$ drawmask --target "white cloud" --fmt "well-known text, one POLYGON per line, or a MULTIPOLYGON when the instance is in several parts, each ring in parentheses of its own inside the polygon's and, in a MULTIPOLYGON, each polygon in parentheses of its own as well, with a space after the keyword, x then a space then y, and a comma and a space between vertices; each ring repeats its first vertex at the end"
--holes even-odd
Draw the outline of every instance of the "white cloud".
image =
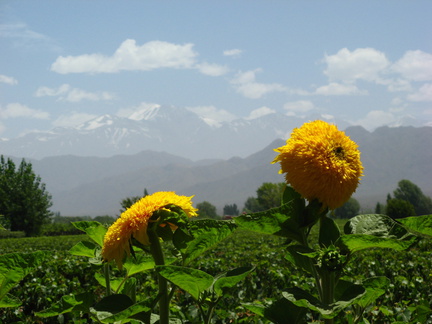
POLYGON ((86 113, 73 112, 73 113, 66 115, 62 115, 52 122, 53 126, 58 127, 72 127, 77 126, 85 122, 97 117, 97 115, 90 114, 86 113))
POLYGON ((57 97, 59 101, 78 102, 83 100, 98 101, 107 100, 111 100, 115 98, 114 94, 107 92, 100 92, 96 93, 88 92, 84 90, 77 88, 73 88, 68 84, 63 84, 57 88, 39 87, 36 91, 35 96, 38 97, 50 96, 57 97))
POLYGON ((161 68, 192 68, 194 64, 197 53, 193 51, 193 44, 187 44, 181 45, 160 41, 150 41, 140 46, 136 44, 136 41, 132 39, 126 39, 119 47, 112 56, 107 56, 100 54, 86 54, 78 56, 61 56, 51 65, 51 70, 61 74, 76 73, 113 73, 125 70, 137 70, 146 71, 161 68))
POLYGON ((225 56, 238 57, 242 54, 243 51, 239 49, 229 49, 231 50, 227 50, 223 51, 223 55, 225 56))
POLYGON ((228 67, 216 64, 205 63, 201 63, 196 65, 197 69, 202 73, 206 75, 213 76, 220 76, 225 74, 228 73, 229 69, 228 67))
POLYGON ((18 82, 15 78, 4 75, 0 75, 0 83, 6 83, 4 84, 14 85, 18 84, 18 82))
POLYGON ((420 87, 420 89, 416 92, 408 96, 408 100, 418 102, 432 102, 432 83, 427 83, 420 87))
POLYGON ((248 98, 254 99, 258 99, 269 93, 276 92, 288 92, 288 89, 284 86, 280 84, 276 83, 260 83, 255 81, 255 73, 262 71, 259 69, 255 69, 257 70, 252 70, 238 73, 235 77, 231 82, 235 87, 237 92, 248 98))
POLYGON ((315 109, 315 105, 310 101, 304 100, 301 100, 297 101, 285 103, 283 108, 288 111, 288 115, 295 115, 295 113, 305 113, 314 109, 315 109))
POLYGON ((323 95, 327 96, 334 95, 362 95, 367 94, 367 91, 358 89, 356 85, 350 84, 344 84, 333 82, 329 84, 324 86, 322 86, 316 89, 315 93, 319 95, 323 95))
POLYGON ((248 117, 247 117, 244 119, 251 120, 256 119, 266 115, 272 114, 277 112, 276 111, 268 107, 264 106, 257 109, 251 111, 248 117))
POLYGON ((402 58, 395 63, 391 69, 401 74, 405 78, 409 80, 416 81, 428 81, 432 80, 432 54, 426 53, 419 50, 414 51, 407 51, 402 58))
POLYGON ((32 109, 22 104, 18 103, 10 103, 4 107, 0 106, 0 118, 4 119, 13 118, 20 118, 41 119, 49 119, 49 113, 41 110, 32 109))
POLYGON ((236 116, 229 112, 223 109, 218 109, 213 106, 198 106, 194 107, 187 107, 187 110, 191 111, 195 113, 203 120, 209 125, 215 127, 221 127, 222 123, 234 120, 236 116))
POLYGON ((370 131, 371 131, 378 127, 391 124, 397 121, 397 117, 393 114, 390 112, 388 112, 380 110, 372 110, 363 118, 352 123, 355 125, 359 125, 370 131))
POLYGON ((351 52, 347 48, 343 48, 336 53, 335 55, 325 56, 324 61, 328 66, 324 72, 331 80, 340 80, 344 82, 353 82, 358 79, 368 81, 379 82, 381 78, 380 74, 386 70, 390 63, 383 52, 381 52, 372 48, 360 48, 351 52))

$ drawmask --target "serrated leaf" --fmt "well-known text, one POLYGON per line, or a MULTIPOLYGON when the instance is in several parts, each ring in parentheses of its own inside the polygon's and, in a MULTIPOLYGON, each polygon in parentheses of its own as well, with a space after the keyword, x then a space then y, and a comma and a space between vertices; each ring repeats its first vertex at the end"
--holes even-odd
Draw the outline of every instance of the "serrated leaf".
POLYGON ((103 241, 105 234, 107 230, 102 224, 96 221, 81 221, 77 222, 72 222, 73 225, 78 229, 84 232, 95 242, 100 246, 102 247, 103 245, 103 241))
POLYGON ((201 293, 209 289, 213 283, 214 279, 211 275, 204 272, 200 270, 191 268, 176 266, 157 266, 156 269, 159 274, 163 277, 182 289, 187 292, 197 300, 199 299, 201 293))
POLYGON ((245 278, 253 269, 252 267, 241 267, 223 273, 217 276, 213 285, 214 292, 219 296, 223 296, 227 290, 233 287, 239 282, 245 278))
POLYGON ((91 258, 94 258, 96 253, 96 248, 97 250, 98 246, 91 242, 86 241, 82 241, 80 242, 79 242, 70 249, 69 251, 72 255, 79 256, 83 256, 91 258))
POLYGON ((182 256, 184 265, 188 264, 193 260, 218 244, 232 234, 237 227, 232 221, 221 221, 206 219, 204 220, 198 220, 187 223, 187 231, 180 228, 175 231, 173 239, 173 244, 180 252, 182 256))
POLYGON ((36 312, 35 315, 39 317, 44 317, 42 318, 49 317, 58 316, 58 315, 73 311, 79 311, 88 312, 90 307, 93 303, 94 297, 92 293, 84 293, 77 295, 67 295, 62 297, 59 302, 56 303, 49 308, 40 312, 36 312))
POLYGON ((394 220, 387 215, 375 214, 366 214, 364 215, 359 215, 352 218, 345 224, 344 229, 345 234, 362 234, 385 238, 404 239, 407 237, 412 236, 404 227, 394 220))
POLYGON ((424 215, 422 216, 417 216, 398 219, 399 222, 403 224, 411 231, 415 232, 432 237, 432 215, 424 215))

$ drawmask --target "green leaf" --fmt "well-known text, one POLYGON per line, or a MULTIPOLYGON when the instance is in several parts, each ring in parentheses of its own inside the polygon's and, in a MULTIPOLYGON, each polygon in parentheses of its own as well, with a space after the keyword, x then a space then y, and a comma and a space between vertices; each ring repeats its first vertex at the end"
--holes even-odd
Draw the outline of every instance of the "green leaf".
POLYGON ((174 246, 179 250, 182 256, 184 265, 186 265, 205 252, 218 244, 233 233, 237 226, 231 221, 221 221, 207 219, 203 220, 197 220, 188 223, 187 228, 188 232, 180 228, 177 229, 174 234, 173 241, 174 246))
POLYGON ((333 318, 342 310, 352 304, 364 294, 365 290, 362 286, 342 281, 336 286, 335 296, 339 297, 335 303, 329 304, 325 304, 318 300, 318 299, 307 292, 299 288, 292 288, 287 291, 282 293, 283 296, 298 307, 303 307, 320 313, 323 317, 328 319, 333 318))
POLYGON ((270 306, 269 306, 264 309, 264 317, 274 323, 279 324, 294 323, 292 324, 302 323, 306 323, 305 317, 307 311, 305 308, 299 307, 294 304, 286 298, 282 298, 272 303, 270 306))
POLYGON ((326 216, 325 216, 321 218, 320 223, 319 239, 319 243, 321 246, 328 247, 335 244, 335 243, 339 238, 341 233, 339 228, 335 222, 334 221, 334 220, 326 216))
POLYGON ((113 294, 105 297, 93 307, 92 312, 102 323, 112 323, 124 320, 143 312, 150 312, 150 308, 146 305, 148 301, 145 301, 135 304, 133 302, 127 295, 121 294, 113 294))
POLYGON ((375 302, 377 298, 384 294, 390 283, 390 280, 385 277, 381 276, 379 277, 372 277, 367 279, 363 281, 362 285, 366 291, 364 295, 355 302, 361 307, 365 308, 375 302))
POLYGON ((293 200, 279 207, 267 210, 268 211, 259 212, 249 215, 236 216, 235 221, 238 226, 249 230, 265 234, 271 234, 289 238, 301 242, 303 237, 303 232, 301 219, 302 211, 300 204, 295 200, 293 200))
POLYGON ((305 204, 304 198, 303 200, 301 197, 301 195, 290 186, 286 185, 282 196, 282 204, 280 205, 283 205, 294 201, 296 204, 300 204, 299 208, 302 209, 304 208, 305 204))
POLYGON ((432 215, 425 215, 421 216, 417 216, 398 219, 399 222, 403 224, 411 231, 432 237, 432 215))
POLYGON ((215 277, 215 281, 213 285, 214 292, 219 296, 224 296, 225 292, 233 287, 239 282, 245 278, 253 269, 252 267, 241 267, 223 273, 215 277))
POLYGON ((69 251, 72 255, 79 256, 83 256, 87 257, 94 258, 96 254, 96 250, 98 249, 98 246, 91 242, 85 241, 81 241, 72 247, 69 251))
POLYGON ((93 293, 83 293, 78 295, 67 295, 62 297, 60 301, 56 303, 49 308, 40 312, 36 312, 35 315, 39 317, 51 317, 60 315, 68 312, 77 311, 89 312, 89 307, 93 304, 94 300, 93 293))
POLYGON ((297 267, 301 268, 309 273, 312 273, 312 266, 313 262, 311 259, 318 255, 313 249, 306 247, 302 245, 291 245, 287 247, 288 254, 284 257, 297 267))
MULTIPOLYGON (((46 251, 39 251, 31 253, 12 253, 0 255, 0 302, 5 298, 6 294, 28 274, 32 271, 32 269, 41 265, 44 260, 51 254, 46 251)), ((14 301, 9 297, 3 302, 8 305, 14 301)))
POLYGON ((123 262, 123 267, 125 268, 127 272, 127 276, 130 277, 138 273, 148 270, 153 269, 155 265, 153 258, 147 256, 141 253, 137 253, 136 252, 135 257, 128 257, 124 263, 123 262))
POLYGON ((102 224, 96 221, 81 221, 77 222, 73 222, 72 224, 78 229, 84 232, 94 241, 100 246, 102 247, 103 245, 103 241, 105 234, 107 230, 102 224))
POLYGON ((13 307, 17 307, 21 305, 22 303, 22 302, 13 296, 9 294, 5 294, 0 300, 0 308, 13 307))
POLYGON ((354 234, 350 235, 342 235, 337 245, 343 250, 347 250, 351 252, 355 252, 366 249, 379 248, 388 248, 393 249, 397 251, 402 251, 407 249, 416 241, 416 237, 413 236, 410 240, 402 240, 387 238, 383 238, 370 235, 354 234))
POLYGON ((188 293, 197 300, 198 300, 201 293, 210 288, 214 280, 213 276, 202 271, 201 270, 177 266, 157 266, 156 269, 159 274, 188 293))

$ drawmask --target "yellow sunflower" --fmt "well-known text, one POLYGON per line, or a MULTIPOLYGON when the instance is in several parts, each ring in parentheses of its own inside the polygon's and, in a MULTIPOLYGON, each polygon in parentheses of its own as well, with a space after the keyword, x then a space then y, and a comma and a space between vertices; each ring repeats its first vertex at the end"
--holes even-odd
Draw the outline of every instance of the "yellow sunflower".
POLYGON ((173 192, 157 192, 141 199, 124 212, 116 222, 110 226, 104 238, 104 242, 102 250, 102 256, 104 260, 109 261, 114 260, 121 269, 124 256, 130 254, 130 247, 129 242, 132 236, 143 245, 150 245, 149 239, 147 233, 148 223, 154 212, 161 209, 166 209, 165 206, 170 205, 175 205, 179 207, 190 217, 197 216, 197 209, 193 208, 191 198, 193 197, 180 196, 173 192))
POLYGON ((326 207, 334 209, 343 205, 357 188, 363 169, 357 144, 353 141, 343 132, 338 130, 336 126, 320 120, 302 124, 301 128, 295 128, 285 145, 275 150, 278 154, 272 163, 280 162, 281 168, 280 173, 285 173, 286 181, 305 198, 309 200, 317 199, 326 207))

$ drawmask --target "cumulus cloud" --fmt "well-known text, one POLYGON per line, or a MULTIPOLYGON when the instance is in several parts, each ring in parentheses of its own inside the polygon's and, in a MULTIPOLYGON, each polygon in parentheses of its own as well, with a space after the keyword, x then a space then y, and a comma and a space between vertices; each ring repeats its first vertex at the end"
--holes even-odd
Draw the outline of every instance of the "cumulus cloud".
POLYGON ((35 94, 36 97, 42 97, 47 96, 58 97, 58 101, 79 102, 83 100, 98 101, 105 101, 114 99, 115 97, 112 93, 106 92, 101 92, 95 93, 86 91, 78 88, 73 88, 68 84, 64 84, 56 88, 51 88, 43 86, 38 88, 35 94))
POLYGON ((18 103, 11 103, 4 106, 0 106, 0 119, 19 118, 42 119, 49 119, 50 115, 48 112, 30 108, 25 105, 18 103))
POLYGON ((431 83, 427 83, 420 87, 420 89, 416 92, 407 96, 408 100, 418 102, 432 102, 432 85, 431 83))
POLYGON ((231 50, 227 50, 223 51, 223 55, 225 56, 238 57, 242 54, 242 50, 238 49, 229 49, 231 50))
POLYGON ((53 126, 58 127, 72 127, 77 126, 92 119, 97 117, 97 115, 89 114, 87 113, 73 112, 71 113, 66 115, 62 115, 52 122, 53 126))
POLYGON ((251 120, 259 118, 263 116, 275 113, 277 112, 275 110, 265 106, 264 106, 257 109, 251 111, 248 117, 246 117, 247 120, 251 120))
POLYGON ((203 74, 211 76, 220 76, 225 74, 228 73, 229 69, 228 67, 216 64, 205 63, 201 63, 196 65, 197 69, 203 74))
POLYGON ((343 48, 333 55, 325 55, 324 62, 328 65, 324 73, 332 80, 339 80, 345 82, 353 82, 357 80, 373 81, 378 82, 381 78, 381 73, 383 72, 389 67, 390 63, 384 53, 372 48, 361 48, 351 51, 346 48, 343 48))
POLYGON ((113 73, 121 71, 136 70, 147 71, 160 68, 192 68, 198 55, 193 49, 193 44, 189 44, 180 45, 162 41, 151 41, 141 45, 137 45, 135 40, 127 38, 111 56, 99 54, 87 54, 76 56, 59 56, 51 66, 51 70, 61 74, 76 73, 113 73))
POLYGON ((196 114, 204 121, 209 125, 215 127, 220 127, 223 122, 228 122, 234 120, 236 116, 229 112, 223 109, 219 109, 213 106, 197 106, 195 107, 187 107, 187 110, 194 112, 196 114))
POLYGON ((288 88, 280 84, 276 83, 262 83, 256 82, 256 78, 255 73, 262 71, 259 69, 255 69, 257 70, 252 70, 238 73, 231 81, 235 88, 237 92, 248 98, 254 99, 258 99, 269 93, 276 92, 287 92, 288 88))
POLYGON ((432 80, 432 54, 426 53, 419 50, 413 51, 407 51, 402 58, 395 63, 392 67, 392 70, 401 74, 405 78, 409 80, 416 81, 428 81, 432 80))
POLYGON ((354 84, 344 84, 333 82, 332 81, 329 85, 322 86, 316 89, 315 93, 319 95, 323 95, 327 96, 334 95, 340 96, 341 95, 360 95, 367 94, 367 91, 358 89, 354 84))
POLYGON ((0 75, 0 83, 6 83, 4 84, 14 85, 18 84, 18 82, 15 78, 4 75, 0 75))
POLYGON ((297 101, 285 103, 283 108, 286 110, 288 115, 294 115, 297 113, 305 113, 315 109, 315 106, 313 102, 306 100, 300 100, 298 101, 297 101))

